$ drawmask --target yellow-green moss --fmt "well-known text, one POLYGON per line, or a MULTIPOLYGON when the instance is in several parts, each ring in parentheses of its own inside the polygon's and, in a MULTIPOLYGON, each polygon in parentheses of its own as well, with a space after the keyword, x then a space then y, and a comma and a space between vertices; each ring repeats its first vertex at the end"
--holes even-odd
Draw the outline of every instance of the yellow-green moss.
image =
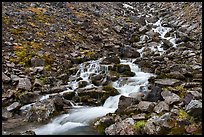
POLYGON ((190 115, 185 111, 183 109, 179 109, 178 114, 178 119, 182 119, 180 120, 186 119, 190 119, 190 115))
POLYGON ((146 120, 138 120, 140 121, 136 121, 134 125, 135 132, 136 131, 139 135, 141 133, 146 123, 146 120))
POLYGON ((9 31, 13 34, 18 35, 19 34, 23 34, 24 32, 25 30, 26 32, 26 28, 20 27, 18 28, 11 28, 9 31))

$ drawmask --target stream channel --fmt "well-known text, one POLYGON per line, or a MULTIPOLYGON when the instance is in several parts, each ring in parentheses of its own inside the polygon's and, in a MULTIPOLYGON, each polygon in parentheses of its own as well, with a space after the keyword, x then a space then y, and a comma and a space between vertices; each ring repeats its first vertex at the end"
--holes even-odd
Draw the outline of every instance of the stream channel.
MULTIPOLYGON (((132 72, 136 74, 132 77, 120 77, 116 82, 112 82, 112 86, 117 89, 120 94, 115 96, 111 96, 106 99, 105 103, 101 106, 94 107, 90 106, 84 106, 73 104, 73 108, 69 112, 68 114, 63 114, 54 118, 47 124, 32 130, 38 135, 83 135, 90 134, 88 135, 99 134, 89 126, 92 121, 109 113, 113 113, 117 110, 120 96, 123 95, 129 97, 140 90, 142 87, 147 89, 148 81, 149 77, 153 76, 155 74, 146 73, 141 71, 137 64, 133 63, 135 59, 120 59, 120 64, 128 64, 130 67, 132 72)), ((90 88, 98 88, 91 83, 89 77, 92 74, 99 74, 103 72, 108 73, 108 66, 99 64, 103 58, 93 61, 83 62, 85 63, 80 64, 79 69, 75 75, 76 79, 68 82, 69 89, 58 94, 62 94, 66 92, 76 92, 78 87, 77 78, 81 77, 83 80, 88 82, 88 84, 85 88, 89 89, 90 88)), ((151 29, 155 32, 159 33, 161 39, 165 39, 172 43, 176 47, 175 41, 176 37, 172 38, 173 37, 164 37, 166 33, 172 29, 168 27, 163 27, 161 24, 161 17, 157 22, 152 25, 157 27, 151 29)), ((150 46, 151 50, 158 51, 161 55, 166 51, 161 47, 162 43, 162 40, 160 45, 156 47, 151 47, 150 46)), ((50 95, 42 96, 40 100, 48 99, 50 95)), ((20 109, 23 110, 30 106, 31 104, 24 106, 20 109)), ((138 49, 142 58, 142 52, 144 48, 138 49)), ((141 43, 142 41, 145 36, 141 36, 141 43)))

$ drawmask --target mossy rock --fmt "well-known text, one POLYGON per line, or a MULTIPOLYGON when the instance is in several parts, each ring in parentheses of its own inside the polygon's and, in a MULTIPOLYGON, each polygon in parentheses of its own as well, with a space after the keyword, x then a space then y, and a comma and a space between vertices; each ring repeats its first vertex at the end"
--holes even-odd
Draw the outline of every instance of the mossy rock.
POLYGON ((144 126, 145 128, 146 120, 138 120, 140 121, 137 120, 134 125, 134 127, 136 134, 141 135, 142 135, 144 131, 143 130, 144 126))
POLYGON ((119 94, 118 90, 111 86, 107 85, 108 86, 103 86, 102 90, 103 89, 105 92, 106 90, 106 94, 107 93, 111 96, 118 95, 119 94))

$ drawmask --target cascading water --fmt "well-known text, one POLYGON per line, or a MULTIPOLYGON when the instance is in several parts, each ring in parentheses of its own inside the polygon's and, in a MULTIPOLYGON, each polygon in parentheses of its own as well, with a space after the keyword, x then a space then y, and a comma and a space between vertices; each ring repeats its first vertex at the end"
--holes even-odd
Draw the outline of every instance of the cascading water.
MULTIPOLYGON (((106 99, 105 103, 101 106, 94 107, 82 106, 73 106, 73 109, 69 111, 69 114, 64 114, 56 118, 51 122, 34 130, 37 135, 41 135, 58 134, 96 134, 87 127, 90 123, 90 122, 99 117, 105 116, 105 115, 109 113, 113 113, 117 110, 120 96, 122 95, 127 96, 131 96, 131 94, 129 93, 138 92, 141 86, 142 86, 146 87, 148 83, 148 78, 153 75, 153 74, 141 72, 137 65, 132 62, 135 60, 120 60, 122 65, 123 64, 127 64, 131 67, 131 71, 135 73, 135 76, 131 77, 122 77, 118 80, 112 83, 112 86, 116 88, 119 92, 121 94, 114 96, 110 96, 110 97, 106 99), (88 131, 83 131, 84 127, 88 131)), ((105 73, 108 71, 107 66, 101 65, 100 64, 101 59, 100 59, 96 61, 91 61, 84 63, 81 64, 78 71, 74 77, 80 77, 84 80, 88 82, 87 88, 93 87, 89 80, 89 76, 94 73, 98 74, 101 73, 105 73)), ((72 92, 76 90, 78 87, 78 83, 76 79, 73 80, 69 82, 70 86, 72 92)))

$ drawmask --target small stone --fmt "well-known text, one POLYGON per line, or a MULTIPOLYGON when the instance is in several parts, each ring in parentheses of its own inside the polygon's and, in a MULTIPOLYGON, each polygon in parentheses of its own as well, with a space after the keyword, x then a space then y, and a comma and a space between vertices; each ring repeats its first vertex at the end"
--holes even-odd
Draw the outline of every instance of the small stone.
POLYGON ((141 113, 141 114, 134 115, 131 117, 135 120, 145 120, 146 118, 146 114, 145 113, 141 113))
POLYGON ((7 107, 7 111, 12 112, 10 111, 14 111, 20 109, 21 105, 19 102, 15 102, 13 103, 9 106, 7 107))

